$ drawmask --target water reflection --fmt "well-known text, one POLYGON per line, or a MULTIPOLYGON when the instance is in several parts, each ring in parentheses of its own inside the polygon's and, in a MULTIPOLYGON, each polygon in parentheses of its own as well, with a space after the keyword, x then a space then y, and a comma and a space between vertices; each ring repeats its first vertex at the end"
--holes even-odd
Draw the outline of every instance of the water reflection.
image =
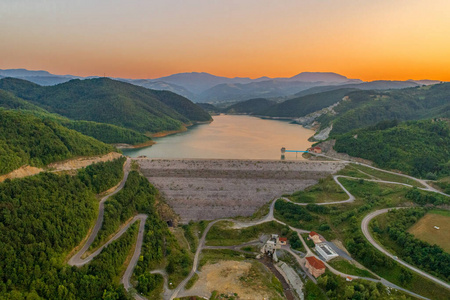
MULTIPOLYGON (((294 150, 305 150, 312 145, 307 139, 314 134, 314 130, 306 129, 301 126, 284 121, 266 120, 248 116, 226 115, 214 116, 214 122, 195 126, 185 132, 161 138, 155 138, 156 144, 150 147, 139 149, 123 149, 124 154, 134 157, 142 155, 153 158, 206 158, 229 159, 280 159, 280 151, 281 147, 294 150)), ((296 159, 296 153, 285 153, 285 159, 296 159)), ((302 159, 300 154, 297 159, 302 159)))

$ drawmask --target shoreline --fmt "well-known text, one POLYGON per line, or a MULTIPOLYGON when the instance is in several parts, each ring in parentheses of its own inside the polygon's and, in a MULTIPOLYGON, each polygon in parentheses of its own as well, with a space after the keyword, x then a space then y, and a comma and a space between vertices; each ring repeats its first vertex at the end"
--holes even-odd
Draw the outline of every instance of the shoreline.
MULTIPOLYGON (((184 123, 182 128, 178 130, 164 131, 158 132, 151 134, 146 134, 151 138, 156 138, 165 137, 171 135, 188 131, 189 127, 196 125, 203 124, 208 124, 212 122, 213 122, 213 118, 211 121, 197 122, 188 125, 184 123)), ((151 146, 157 143, 153 139, 148 141, 140 144, 134 145, 123 143, 119 143, 111 144, 114 146, 119 149, 137 149, 144 148, 150 146, 151 146)))

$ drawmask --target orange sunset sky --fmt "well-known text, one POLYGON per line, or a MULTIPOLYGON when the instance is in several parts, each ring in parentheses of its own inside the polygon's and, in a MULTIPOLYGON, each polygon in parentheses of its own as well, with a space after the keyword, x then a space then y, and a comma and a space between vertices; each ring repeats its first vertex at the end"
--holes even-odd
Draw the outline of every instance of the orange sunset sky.
POLYGON ((16 68, 41 69, 57 74, 69 74, 82 76, 106 74, 111 77, 138 78, 155 78, 175 73, 196 71, 231 77, 289 77, 304 71, 323 71, 336 72, 351 78, 367 80, 388 79, 393 80, 420 79, 433 79, 450 81, 450 1, 396 0, 230 0, 79 0, 75 1, 55 0, 1 0, 0 5, 0 69, 16 68))

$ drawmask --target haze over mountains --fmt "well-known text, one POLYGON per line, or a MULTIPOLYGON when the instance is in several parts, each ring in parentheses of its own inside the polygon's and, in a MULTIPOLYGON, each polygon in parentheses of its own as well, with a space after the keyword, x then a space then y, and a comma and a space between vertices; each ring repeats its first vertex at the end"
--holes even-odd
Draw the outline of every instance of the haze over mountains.
MULTIPOLYGON (((115 78, 115 79, 151 89, 172 91, 195 102, 207 102, 212 103, 240 101, 255 98, 289 98, 294 95, 299 96, 336 89, 340 87, 360 89, 394 89, 433 84, 440 82, 433 80, 383 81, 364 82, 359 79, 350 79, 342 75, 330 72, 303 72, 289 78, 276 78, 262 77, 255 79, 239 77, 232 78, 217 76, 202 72, 194 72, 190 73, 180 73, 154 79, 137 79, 115 78)), ((66 82, 73 79, 94 78, 98 76, 83 77, 71 75, 55 75, 45 71, 32 71, 24 69, 10 69, 0 70, 0 77, 13 77, 27 80, 42 85, 53 85, 66 82)))

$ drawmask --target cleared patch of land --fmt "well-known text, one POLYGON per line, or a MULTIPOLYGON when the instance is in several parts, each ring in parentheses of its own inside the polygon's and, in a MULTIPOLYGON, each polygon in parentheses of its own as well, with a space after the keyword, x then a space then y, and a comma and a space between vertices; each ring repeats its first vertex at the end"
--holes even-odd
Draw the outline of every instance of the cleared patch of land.
POLYGON ((266 267, 258 262, 238 261, 220 261, 213 264, 205 264, 202 268, 197 281, 192 288, 185 292, 180 296, 187 296, 194 295, 209 298, 214 291, 219 295, 221 294, 229 296, 237 296, 241 299, 283 299, 282 294, 277 290, 281 285, 266 267))
POLYGON ((104 155, 94 156, 73 158, 62 161, 52 163, 43 168, 39 168, 30 166, 24 166, 17 169, 9 173, 0 176, 0 183, 7 179, 21 178, 38 174, 44 171, 58 172, 76 170, 85 167, 94 163, 109 161, 116 159, 122 156, 122 154, 116 152, 112 152, 104 155))
POLYGON ((161 191, 172 208, 180 215, 183 222, 191 220, 209 220, 228 217, 245 216, 250 216, 262 206, 271 200, 284 194, 290 194, 317 183, 319 178, 323 178, 342 169, 346 164, 339 162, 296 161, 244 160, 217 160, 195 159, 147 159, 136 159, 143 174, 161 191))
POLYGON ((450 253, 450 241, 449 237, 450 223, 450 212, 443 212, 433 211, 428 213, 409 229, 408 231, 412 234, 417 238, 431 244, 435 244, 439 246, 447 252, 450 253), (434 226, 437 226, 441 229, 435 229, 434 226))

